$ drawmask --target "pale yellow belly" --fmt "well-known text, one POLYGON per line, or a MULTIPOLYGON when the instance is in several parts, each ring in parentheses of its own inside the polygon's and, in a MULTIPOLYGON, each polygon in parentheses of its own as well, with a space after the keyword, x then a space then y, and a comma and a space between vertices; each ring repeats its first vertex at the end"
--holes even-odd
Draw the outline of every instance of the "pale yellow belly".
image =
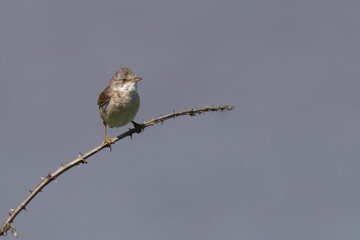
POLYGON ((139 94, 135 94, 125 103, 119 104, 115 104, 110 102, 109 106, 107 110, 107 114, 106 115, 103 111, 101 114, 102 118, 109 127, 119 127, 123 126, 127 124, 134 119, 138 111, 140 104, 140 99, 138 95, 139 94))

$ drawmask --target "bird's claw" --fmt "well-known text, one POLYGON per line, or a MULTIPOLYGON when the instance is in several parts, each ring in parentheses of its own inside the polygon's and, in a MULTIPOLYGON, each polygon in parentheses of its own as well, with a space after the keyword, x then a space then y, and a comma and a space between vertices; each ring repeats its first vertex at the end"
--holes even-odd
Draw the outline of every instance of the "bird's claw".
POLYGON ((104 139, 104 142, 103 142, 109 149, 110 152, 112 149, 111 145, 115 142, 110 138, 106 136, 104 139))

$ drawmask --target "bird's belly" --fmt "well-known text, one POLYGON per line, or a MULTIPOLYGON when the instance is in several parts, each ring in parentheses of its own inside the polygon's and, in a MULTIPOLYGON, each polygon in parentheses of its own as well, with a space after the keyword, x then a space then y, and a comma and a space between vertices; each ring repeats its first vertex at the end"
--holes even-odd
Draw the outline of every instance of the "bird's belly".
POLYGON ((136 94, 135 96, 131 96, 133 97, 128 101, 124 103, 118 104, 114 103, 110 103, 107 110, 108 114, 105 115, 107 116, 102 116, 107 125, 112 128, 113 127, 119 127, 123 126, 127 124, 134 119, 138 111, 140 104, 140 100, 138 95, 136 94))

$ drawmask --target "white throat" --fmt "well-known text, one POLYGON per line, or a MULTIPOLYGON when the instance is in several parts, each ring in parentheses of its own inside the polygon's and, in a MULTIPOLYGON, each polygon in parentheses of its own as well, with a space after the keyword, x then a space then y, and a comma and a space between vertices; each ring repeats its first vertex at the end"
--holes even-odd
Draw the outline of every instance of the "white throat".
POLYGON ((127 81, 126 83, 122 85, 118 85, 116 86, 116 90, 126 92, 136 92, 137 90, 137 82, 135 82, 127 81))

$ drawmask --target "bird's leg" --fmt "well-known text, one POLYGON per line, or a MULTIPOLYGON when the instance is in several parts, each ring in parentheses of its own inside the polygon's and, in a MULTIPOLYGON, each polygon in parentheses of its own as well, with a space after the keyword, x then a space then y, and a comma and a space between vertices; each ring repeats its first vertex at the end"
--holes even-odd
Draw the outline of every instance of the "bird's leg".
POLYGON ((107 126, 105 122, 103 122, 104 126, 104 142, 107 146, 108 145, 110 151, 112 150, 111 145, 113 142, 108 136, 107 133, 107 126))
POLYGON ((144 125, 140 123, 136 123, 135 121, 131 121, 131 122, 134 126, 135 132, 138 133, 142 132, 142 130, 146 127, 144 125))

